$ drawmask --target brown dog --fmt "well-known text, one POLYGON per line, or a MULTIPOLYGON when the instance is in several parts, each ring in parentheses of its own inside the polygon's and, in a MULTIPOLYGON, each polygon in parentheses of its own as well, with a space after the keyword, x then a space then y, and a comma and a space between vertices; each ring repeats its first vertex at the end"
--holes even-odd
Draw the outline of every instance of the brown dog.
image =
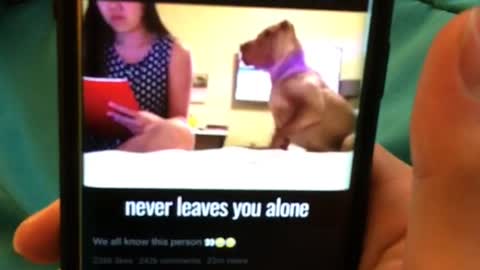
POLYGON ((319 74, 306 66, 303 53, 302 47, 296 36, 293 25, 287 20, 263 30, 255 40, 242 44, 240 48, 242 59, 244 63, 269 72, 272 83, 272 89, 269 104, 275 123, 275 131, 272 139, 271 148, 285 148, 290 143, 300 146, 309 151, 334 151, 351 150, 353 146, 353 135, 356 119, 353 109, 345 99, 327 87, 319 74))

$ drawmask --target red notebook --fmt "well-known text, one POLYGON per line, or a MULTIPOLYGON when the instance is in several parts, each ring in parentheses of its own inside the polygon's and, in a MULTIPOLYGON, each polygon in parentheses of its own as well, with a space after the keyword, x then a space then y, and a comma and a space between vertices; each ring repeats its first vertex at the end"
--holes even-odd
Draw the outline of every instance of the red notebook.
POLYGON ((121 125, 113 121, 106 113, 110 110, 107 103, 110 101, 134 110, 139 110, 139 106, 136 100, 132 89, 126 79, 101 78, 87 77, 83 77, 83 85, 84 119, 87 130, 87 132, 92 133, 97 136, 113 138, 125 137, 130 134, 129 130, 121 125))

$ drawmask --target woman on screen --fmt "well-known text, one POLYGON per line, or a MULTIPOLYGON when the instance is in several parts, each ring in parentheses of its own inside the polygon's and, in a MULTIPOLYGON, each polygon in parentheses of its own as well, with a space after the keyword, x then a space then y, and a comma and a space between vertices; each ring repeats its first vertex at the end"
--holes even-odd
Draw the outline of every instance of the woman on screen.
POLYGON ((169 32, 160 19, 154 3, 148 3, 125 1, 104 1, 90 0, 86 12, 84 26, 84 75, 92 77, 127 78, 142 111, 132 111, 117 104, 110 104, 108 115, 112 120, 126 127, 133 136, 129 138, 109 138, 97 137, 86 131, 84 138, 84 152, 112 149, 119 149, 133 151, 150 151, 168 148, 193 148, 194 139, 184 121, 187 116, 192 78, 191 58, 189 53, 169 32))

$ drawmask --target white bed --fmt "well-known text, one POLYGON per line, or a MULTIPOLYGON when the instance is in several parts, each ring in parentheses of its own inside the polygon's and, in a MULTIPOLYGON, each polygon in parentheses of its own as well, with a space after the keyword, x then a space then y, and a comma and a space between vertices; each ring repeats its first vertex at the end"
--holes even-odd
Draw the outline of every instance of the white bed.
POLYGON ((194 151, 174 150, 166 150, 149 153, 131 153, 114 150, 88 153, 84 154, 84 184, 89 187, 106 188, 140 188, 163 189, 220 189, 249 190, 343 190, 348 189, 350 181, 350 172, 353 152, 336 152, 318 153, 306 152, 302 150, 291 151, 275 150, 256 150, 239 147, 226 147, 220 149, 198 150, 194 151))

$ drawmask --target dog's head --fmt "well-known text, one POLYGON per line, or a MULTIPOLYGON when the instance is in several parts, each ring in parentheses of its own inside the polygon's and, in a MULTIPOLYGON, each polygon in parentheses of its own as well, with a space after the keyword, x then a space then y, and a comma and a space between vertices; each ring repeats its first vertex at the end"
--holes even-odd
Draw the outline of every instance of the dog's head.
POLYGON ((256 39, 247 42, 241 45, 240 48, 243 62, 247 65, 252 65, 257 68, 262 69, 269 69, 287 56, 293 51, 299 48, 300 45, 296 37, 293 25, 289 21, 285 20, 277 24, 269 27, 268 27, 259 34, 256 39))

